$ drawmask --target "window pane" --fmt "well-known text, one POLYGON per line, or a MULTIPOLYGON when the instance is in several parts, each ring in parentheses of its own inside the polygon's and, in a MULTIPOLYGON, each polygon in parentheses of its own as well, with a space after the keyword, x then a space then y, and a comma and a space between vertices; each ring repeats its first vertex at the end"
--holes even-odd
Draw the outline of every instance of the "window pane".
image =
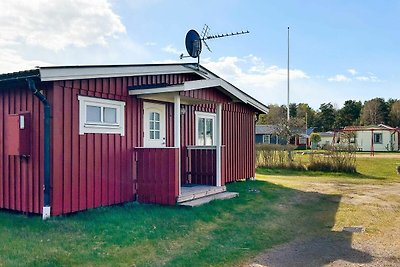
POLYGON ((203 118, 199 118, 197 127, 198 135, 197 145, 205 145, 205 139, 204 141, 205 133, 205 119, 203 118))
POLYGON ((156 130, 160 130, 160 122, 155 122, 154 129, 156 130))
POLYGON ((154 139, 160 139, 160 131, 154 131, 154 139))
POLYGON ((107 123, 117 123, 117 109, 115 108, 111 108, 105 107, 104 110, 104 122, 107 123))
POLYGON ((148 122, 150 123, 150 130, 154 130, 154 122, 152 121, 148 122))
POLYGON ((206 119, 206 136, 205 145, 213 145, 213 120, 211 119, 206 119))
POLYGON ((150 139, 154 139, 154 131, 150 131, 150 139))
POLYGON ((154 121, 155 120, 156 121, 160 121, 160 114, 159 113, 155 113, 154 121))
POLYGON ((154 111, 153 113, 152 111, 150 114, 150 120, 153 121, 154 121, 155 115, 154 111))
POLYGON ((86 105, 86 121, 89 122, 101 122, 101 107, 96 106, 92 106, 88 105, 87 107, 86 105))

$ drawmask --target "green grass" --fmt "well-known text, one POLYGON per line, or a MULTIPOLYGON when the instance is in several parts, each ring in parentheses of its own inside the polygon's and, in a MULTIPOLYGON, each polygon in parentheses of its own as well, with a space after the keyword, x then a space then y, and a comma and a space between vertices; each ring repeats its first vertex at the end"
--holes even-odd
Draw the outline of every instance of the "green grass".
POLYGON ((72 265, 105 266, 230 266, 247 260, 265 249, 311 232, 315 234, 328 230, 334 219, 338 203, 323 201, 327 196, 314 193, 307 193, 262 181, 248 181, 229 184, 228 190, 239 192, 240 196, 234 199, 214 202, 197 208, 167 207, 129 203, 124 205, 91 210, 64 217, 53 218, 44 222, 37 216, 31 217, 0 211, 0 266, 68 266, 72 265), (250 192, 248 188, 258 188, 260 193, 250 192), (300 197, 306 201, 297 202, 300 197))
MULTIPOLYGON (((353 174, 334 172, 310 171, 300 171, 296 170, 280 169, 258 168, 257 173, 264 175, 287 176, 308 178, 307 177, 324 177, 335 180, 345 178, 350 182, 365 182, 365 179, 375 180, 374 183, 391 182, 400 181, 400 177, 396 171, 396 166, 400 165, 400 158, 372 158, 356 158, 357 173, 353 174)), ((302 155, 295 158, 295 159, 305 163, 307 155, 302 155)))

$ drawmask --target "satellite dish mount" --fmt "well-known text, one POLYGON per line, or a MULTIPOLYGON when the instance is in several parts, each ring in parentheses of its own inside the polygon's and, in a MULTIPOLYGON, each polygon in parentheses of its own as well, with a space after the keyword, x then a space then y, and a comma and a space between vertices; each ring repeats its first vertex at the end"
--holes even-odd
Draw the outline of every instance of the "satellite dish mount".
POLYGON ((185 42, 186 49, 188 53, 188 56, 186 56, 183 54, 180 55, 180 59, 186 58, 187 57, 197 58, 198 60, 198 66, 199 68, 200 59, 200 55, 202 51, 202 43, 204 43, 208 51, 212 52, 210 48, 206 42, 206 40, 221 38, 225 37, 246 34, 250 32, 248 31, 234 32, 222 34, 213 35, 209 35, 209 30, 210 30, 209 26, 205 24, 202 31, 202 35, 200 36, 197 31, 196 31, 192 29, 188 31, 186 35, 185 42))

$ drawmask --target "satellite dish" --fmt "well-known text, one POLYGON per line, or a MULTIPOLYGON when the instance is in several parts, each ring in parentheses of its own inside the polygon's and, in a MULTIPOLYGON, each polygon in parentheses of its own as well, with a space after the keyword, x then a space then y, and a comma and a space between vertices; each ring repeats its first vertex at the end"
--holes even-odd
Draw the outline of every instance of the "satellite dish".
POLYGON ((202 50, 202 45, 201 43, 202 41, 198 32, 192 29, 191 31, 190 29, 186 35, 185 41, 186 49, 188 53, 191 57, 195 58, 199 57, 200 54, 202 50))

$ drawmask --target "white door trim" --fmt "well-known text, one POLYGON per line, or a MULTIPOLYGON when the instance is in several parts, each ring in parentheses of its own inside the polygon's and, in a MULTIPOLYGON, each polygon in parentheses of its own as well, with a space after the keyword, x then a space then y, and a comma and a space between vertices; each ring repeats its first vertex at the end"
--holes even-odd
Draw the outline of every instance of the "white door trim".
POLYGON ((143 102, 143 143, 144 147, 166 147, 166 109, 165 104, 156 103, 150 102, 143 102), (155 136, 150 137, 150 116, 151 112, 159 113, 159 127, 156 127, 156 129, 159 129, 159 139, 155 136))

